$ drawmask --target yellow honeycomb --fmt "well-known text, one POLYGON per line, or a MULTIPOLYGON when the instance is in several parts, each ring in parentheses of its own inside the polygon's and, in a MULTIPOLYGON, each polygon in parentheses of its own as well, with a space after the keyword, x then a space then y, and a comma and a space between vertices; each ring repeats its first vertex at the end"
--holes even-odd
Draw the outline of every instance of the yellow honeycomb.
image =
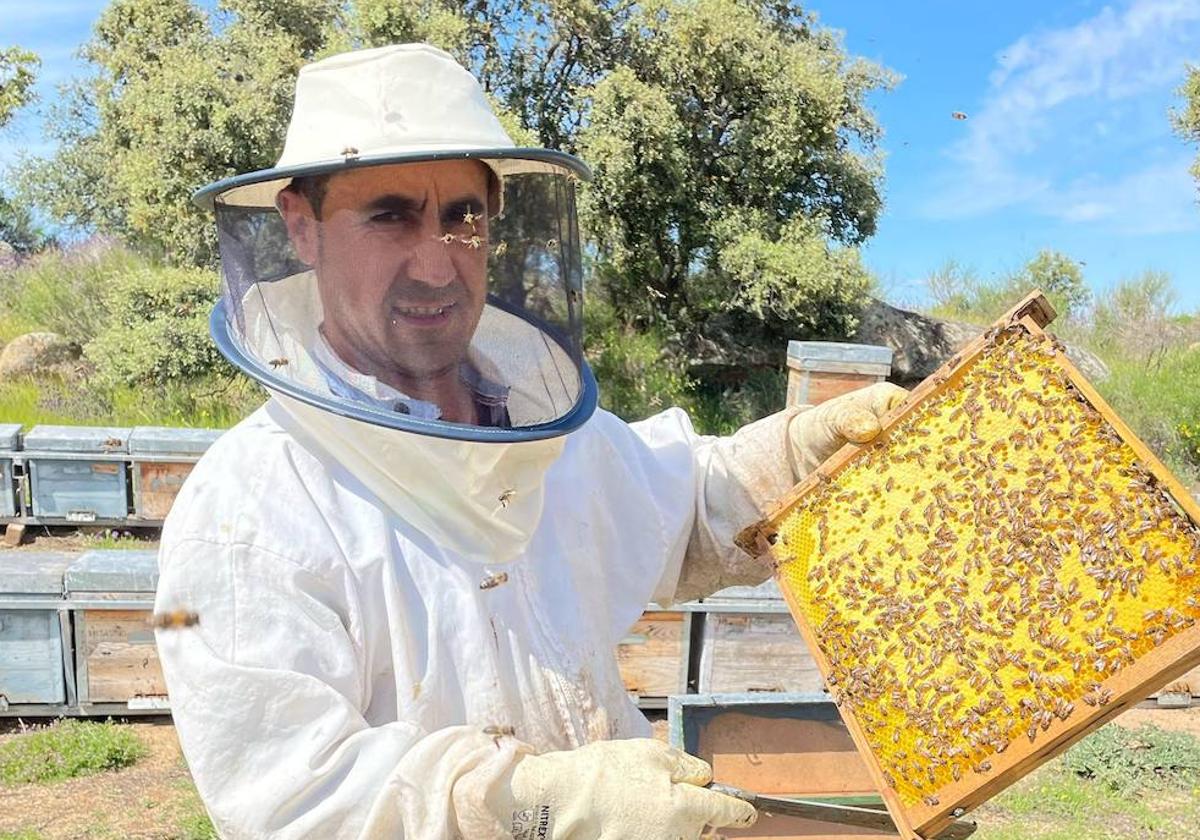
POLYGON ((857 718, 889 784, 905 806, 938 804, 936 791, 955 780, 992 771, 990 759, 1020 738, 1033 742, 1054 722, 1113 699, 1103 682, 1200 618, 1200 537, 1195 526, 1103 416, 1081 395, 1056 361, 1054 340, 1017 325, 992 334, 986 348, 940 393, 929 398, 828 481, 801 498, 780 523, 775 547, 781 585, 798 605, 830 665, 829 689, 857 718))

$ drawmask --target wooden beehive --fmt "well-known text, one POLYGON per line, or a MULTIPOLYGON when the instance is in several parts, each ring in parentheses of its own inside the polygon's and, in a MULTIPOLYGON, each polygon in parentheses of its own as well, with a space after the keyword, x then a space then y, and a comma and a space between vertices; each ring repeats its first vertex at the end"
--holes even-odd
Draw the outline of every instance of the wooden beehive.
POLYGON ((199 458, 221 434, 221 430, 159 427, 136 427, 129 438, 134 507, 134 518, 148 522, 160 522, 166 518, 180 489, 199 458))
POLYGON ((884 433, 869 446, 846 446, 797 487, 770 517, 739 536, 739 543, 753 553, 772 552, 782 592, 904 837, 929 836, 1134 703, 1200 663, 1200 510, 1194 500, 1087 383, 1043 328, 1054 312, 1036 293, 919 387, 883 421, 884 433))
POLYGON ((824 682, 795 624, 776 582, 770 579, 759 585, 728 587, 682 606, 692 614, 692 647, 689 664, 694 684, 691 688, 702 694, 735 694, 757 692, 820 693, 824 682))
POLYGON ((686 691, 686 686, 691 627, 691 616, 689 612, 648 610, 630 630, 617 649, 618 665, 626 690, 638 698, 639 705, 646 707, 664 707, 668 696, 686 691))
POLYGON ((76 645, 75 656, 79 705, 85 712, 121 703, 131 712, 168 709, 167 692, 150 621, 158 575, 156 551, 93 550, 82 554, 66 572, 63 580, 74 617, 76 645))
MULTIPOLYGON (((703 694, 672 697, 669 709, 669 743, 710 763, 716 781, 765 795, 877 808, 882 804, 870 772, 828 696, 818 693, 787 693, 779 694, 703 694)), ((864 838, 897 837, 894 832, 876 831, 765 812, 750 829, 722 829, 722 836, 814 840, 818 838, 864 838)))
POLYGON ((794 341, 788 341, 787 356, 788 378, 787 383, 786 404, 790 406, 804 404, 814 405, 885 379, 890 374, 893 351, 885 346, 819 341, 794 341))

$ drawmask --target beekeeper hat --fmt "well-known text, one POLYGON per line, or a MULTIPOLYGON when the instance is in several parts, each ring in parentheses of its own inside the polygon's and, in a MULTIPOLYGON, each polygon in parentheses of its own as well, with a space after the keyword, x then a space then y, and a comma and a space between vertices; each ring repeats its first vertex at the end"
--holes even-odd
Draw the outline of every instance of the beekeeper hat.
POLYGON ((477 80, 444 51, 427 44, 402 44, 344 53, 302 67, 297 80, 294 107, 282 155, 274 167, 239 175, 210 184, 196 193, 195 202, 210 210, 218 200, 227 205, 255 208, 273 208, 277 193, 298 176, 328 174, 356 167, 393 163, 467 158, 480 160, 500 176, 521 173, 567 174, 587 180, 591 170, 577 158, 556 150, 517 147, 499 122, 477 80))

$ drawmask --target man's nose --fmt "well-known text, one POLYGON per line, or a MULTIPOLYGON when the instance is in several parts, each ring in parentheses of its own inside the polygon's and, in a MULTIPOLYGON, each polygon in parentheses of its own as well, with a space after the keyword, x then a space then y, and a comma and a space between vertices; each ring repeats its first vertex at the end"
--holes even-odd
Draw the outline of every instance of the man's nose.
POLYGON ((427 235, 413 248, 408 261, 407 272, 410 278, 432 286, 440 287, 447 285, 453 281, 457 274, 451 255, 451 248, 458 246, 457 242, 447 243, 437 236, 427 235))

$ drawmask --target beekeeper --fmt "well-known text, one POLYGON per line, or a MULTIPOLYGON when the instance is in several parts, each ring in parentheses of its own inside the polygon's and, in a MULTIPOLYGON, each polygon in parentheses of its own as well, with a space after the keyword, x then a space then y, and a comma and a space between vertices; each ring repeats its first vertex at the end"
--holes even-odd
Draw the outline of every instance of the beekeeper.
POLYGON ((267 404, 219 440, 195 468, 164 527, 156 609, 197 612, 198 626, 156 634, 183 751, 209 813, 223 837, 696 838, 704 827, 748 824, 755 813, 743 802, 706 789, 708 765, 646 738, 650 730, 621 685, 614 649, 650 600, 666 604, 768 577, 770 569, 735 549, 731 538, 847 439, 867 440, 902 391, 883 385, 811 410, 777 413, 726 438, 700 437, 678 408, 632 425, 596 408, 597 388, 581 346, 582 278, 573 186, 590 175, 584 163, 562 152, 514 147, 474 78, 446 54, 426 45, 401 45, 337 55, 301 69, 285 148, 276 167, 231 178, 201 189, 196 200, 216 213, 224 289, 210 326, 222 353, 271 392, 267 404))

